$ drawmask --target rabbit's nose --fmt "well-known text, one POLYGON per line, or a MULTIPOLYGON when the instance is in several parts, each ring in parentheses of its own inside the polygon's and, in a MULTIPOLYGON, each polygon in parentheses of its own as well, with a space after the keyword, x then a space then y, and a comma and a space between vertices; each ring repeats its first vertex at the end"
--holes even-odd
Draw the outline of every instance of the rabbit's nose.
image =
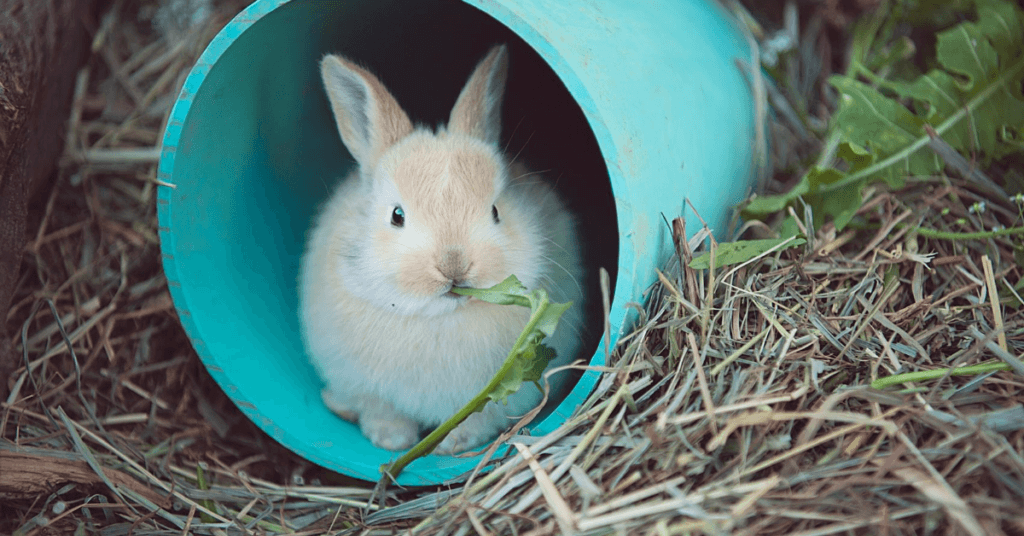
POLYGON ((437 268, 442 275, 457 285, 463 282, 467 275, 469 267, 464 254, 460 249, 453 248, 446 251, 437 264, 437 268))

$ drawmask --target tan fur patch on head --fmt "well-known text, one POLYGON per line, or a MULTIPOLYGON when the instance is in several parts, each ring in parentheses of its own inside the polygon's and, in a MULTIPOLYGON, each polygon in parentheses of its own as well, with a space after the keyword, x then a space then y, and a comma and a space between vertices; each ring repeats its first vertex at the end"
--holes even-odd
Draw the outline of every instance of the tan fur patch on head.
MULTIPOLYGON (((387 175, 396 189, 407 215, 402 248, 405 253, 400 257, 399 285, 409 293, 424 296, 445 292, 451 280, 477 280, 481 263, 499 262, 503 257, 498 249, 481 257, 479 235, 482 229, 490 233, 492 205, 504 180, 503 161, 489 146, 466 136, 443 132, 439 135, 419 131, 397 145, 387 157, 387 175)), ((497 268, 485 268, 489 273, 497 268)))
POLYGON ((417 140, 400 154, 392 178, 402 198, 412 212, 444 242, 464 240, 472 225, 490 210, 490 206, 494 198, 499 169, 495 157, 483 148, 474 144, 467 145, 458 135, 417 140))
POLYGON ((498 172, 493 157, 482 152, 470 149, 459 149, 452 153, 449 167, 452 180, 448 183, 452 194, 459 192, 471 199, 487 202, 494 194, 494 179, 498 172))

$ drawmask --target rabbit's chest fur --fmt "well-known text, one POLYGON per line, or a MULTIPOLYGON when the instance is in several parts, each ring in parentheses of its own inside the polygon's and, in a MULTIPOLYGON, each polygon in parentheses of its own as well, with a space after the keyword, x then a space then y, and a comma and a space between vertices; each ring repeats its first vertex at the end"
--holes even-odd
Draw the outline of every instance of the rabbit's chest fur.
MULTIPOLYGON (((317 351, 329 358, 320 363, 322 373, 334 386, 347 385, 354 391, 368 391, 391 403, 399 410, 426 424, 436 424, 451 416, 485 386, 501 365, 506 356, 499 349, 510 349, 528 319, 529 311, 524 308, 505 307, 476 301, 465 304, 453 313, 436 317, 403 316, 380 311, 368 315, 365 308, 373 306, 350 296, 341 299, 336 295, 336 319, 344 319, 333 326, 323 326, 333 332, 333 336, 319 340, 321 347, 317 351)), ((335 287, 332 292, 345 292, 335 287)))

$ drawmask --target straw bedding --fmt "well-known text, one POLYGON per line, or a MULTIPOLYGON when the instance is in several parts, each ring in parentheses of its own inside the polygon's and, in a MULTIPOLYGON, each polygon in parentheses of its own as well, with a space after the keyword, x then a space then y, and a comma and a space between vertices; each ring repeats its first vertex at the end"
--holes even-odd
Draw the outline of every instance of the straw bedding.
MULTIPOLYGON (((157 10, 158 4, 115 2, 97 30, 93 59, 80 74, 58 185, 37 203, 17 294, 5 322, 25 360, 7 381, 13 395, 0 406, 0 533, 9 534, 570 534, 1024 534, 1024 374, 1018 357, 1024 350, 1024 318, 1017 293, 1019 240, 1012 232, 964 238, 964 229, 1012 228, 1024 209, 1020 200, 1002 198, 956 175, 915 179, 899 192, 878 187, 867 194, 858 229, 811 231, 807 244, 718 270, 694 270, 687 266, 696 249, 710 247, 705 229, 686 242, 681 220, 670 220, 678 253, 648 294, 636 328, 610 353, 600 385, 570 421, 548 437, 513 436, 509 455, 461 486, 406 490, 391 486, 382 496, 367 484, 319 469, 280 447, 244 418, 206 374, 178 323, 160 267, 154 203, 155 167, 162 125, 184 76, 206 41, 242 6, 224 2, 196 24, 157 10), (1012 369, 953 375, 881 389, 868 387, 873 380, 900 372, 942 370, 997 360, 1012 369)), ((818 23, 803 35, 811 92, 834 63, 844 35, 830 18, 854 16, 868 5, 825 4, 805 13, 818 23)), ((772 126, 774 149, 794 156, 817 150, 806 134, 780 120, 772 126)), ((775 173, 766 188, 785 189, 786 174, 775 173)), ((745 226, 747 236, 770 233, 763 223, 745 226)), ((822 121, 832 102, 821 92, 822 121)), ((814 214, 798 214, 808 229, 814 214)))

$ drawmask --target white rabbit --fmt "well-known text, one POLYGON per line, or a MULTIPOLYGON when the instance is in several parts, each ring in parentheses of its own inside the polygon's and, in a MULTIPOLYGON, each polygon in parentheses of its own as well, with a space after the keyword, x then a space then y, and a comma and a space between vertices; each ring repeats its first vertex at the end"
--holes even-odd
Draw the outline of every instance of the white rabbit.
MULTIPOLYGON (((324 205, 309 238, 300 273, 300 312, 306 349, 325 384, 321 398, 336 415, 359 424, 362 433, 381 449, 400 450, 412 447, 422 431, 451 417, 486 385, 497 371, 530 316, 528 308, 496 305, 450 293, 453 286, 487 288, 514 274, 529 288, 546 287, 554 301, 574 301, 549 343, 559 353, 551 367, 571 363, 580 347, 584 298, 582 266, 575 221, 550 186, 506 158, 499 149, 500 113, 507 71, 507 51, 504 45, 493 48, 475 69, 454 105, 447 128, 432 130, 414 125, 376 76, 345 58, 330 54, 321 61, 322 77, 342 141, 359 165, 324 205)), ((454 430, 438 448, 437 453, 451 453, 474 447, 494 437, 541 401, 541 392, 528 383, 504 405, 492 403, 454 430)), ((552 376, 553 386, 565 388, 566 371, 552 376)))

